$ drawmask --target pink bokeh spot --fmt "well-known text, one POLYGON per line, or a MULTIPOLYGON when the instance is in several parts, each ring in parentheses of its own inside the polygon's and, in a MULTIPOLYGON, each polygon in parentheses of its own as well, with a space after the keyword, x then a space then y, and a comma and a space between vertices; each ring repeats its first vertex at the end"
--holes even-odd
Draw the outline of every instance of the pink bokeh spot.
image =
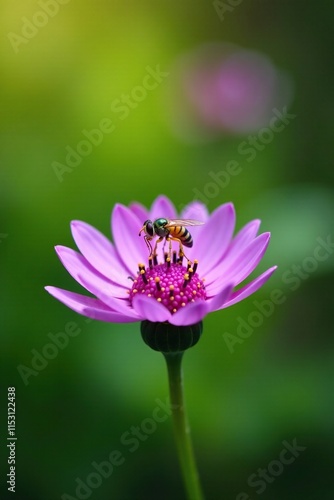
POLYGON ((277 68, 268 57, 259 52, 239 48, 230 44, 211 44, 200 48, 182 58, 176 66, 174 80, 173 99, 171 103, 174 126, 175 131, 186 136, 192 134, 214 136, 226 133, 233 134, 240 134, 254 132, 268 125, 273 109, 285 106, 290 103, 292 94, 292 86, 289 77, 277 68))

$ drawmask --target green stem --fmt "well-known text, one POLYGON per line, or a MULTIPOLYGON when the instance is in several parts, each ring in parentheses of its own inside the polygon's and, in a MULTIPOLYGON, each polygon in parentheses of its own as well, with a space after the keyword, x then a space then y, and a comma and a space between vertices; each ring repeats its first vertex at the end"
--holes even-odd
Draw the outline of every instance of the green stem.
POLYGON ((183 391, 182 369, 181 367, 183 352, 177 353, 163 353, 166 360, 168 371, 170 395, 170 401, 173 418, 175 435, 181 469, 184 482, 187 493, 188 500, 204 500, 200 485, 198 473, 194 455, 189 426, 184 402, 183 391))

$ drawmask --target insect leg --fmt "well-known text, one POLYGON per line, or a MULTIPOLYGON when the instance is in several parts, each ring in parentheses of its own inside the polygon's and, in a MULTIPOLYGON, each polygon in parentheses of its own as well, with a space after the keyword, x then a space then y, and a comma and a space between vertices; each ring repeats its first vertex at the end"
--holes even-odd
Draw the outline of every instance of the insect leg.
MULTIPOLYGON (((180 239, 176 238, 174 238, 170 236, 169 238, 170 240, 175 241, 179 243, 179 257, 181 260, 182 262, 182 258, 185 257, 187 259, 188 263, 191 262, 189 258, 185 255, 184 250, 183 244, 182 243, 180 239)), ((171 241, 170 242, 170 249, 171 247, 171 241)))
POLYGON ((163 237, 159 237, 156 241, 153 252, 153 258, 157 258, 157 247, 160 242, 165 238, 163 237))
POLYGON ((151 257, 153 252, 152 246, 150 242, 152 239, 152 237, 146 236, 144 236, 144 239, 146 244, 148 248, 150 253, 149 257, 151 257))

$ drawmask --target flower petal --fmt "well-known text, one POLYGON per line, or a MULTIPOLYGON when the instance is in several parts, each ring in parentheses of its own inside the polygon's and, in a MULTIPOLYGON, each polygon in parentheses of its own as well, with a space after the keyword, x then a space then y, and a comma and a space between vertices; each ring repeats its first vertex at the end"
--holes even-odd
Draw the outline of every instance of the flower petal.
POLYGON ((128 283, 125 269, 122 262, 121 262, 113 245, 105 236, 92 226, 84 222, 75 220, 71 222, 71 228, 73 237, 76 244, 80 251, 89 263, 99 272, 121 286, 128 288, 128 283))
POLYGON ((235 286, 245 279, 255 268, 258 264, 263 256, 269 243, 270 237, 270 233, 263 233, 257 237, 239 254, 232 254, 220 263, 205 276, 207 291, 210 296, 215 295, 217 288, 220 289, 222 284, 222 279, 226 283, 227 281, 235 283, 235 286))
POLYGON ((188 304, 180 309, 174 314, 173 314, 169 320, 170 323, 177 326, 186 326, 195 324, 202 320, 209 311, 209 306, 206 301, 202 300, 198 300, 198 301, 188 304))
MULTIPOLYGON (((205 205, 199 202, 192 202, 184 208, 181 214, 181 219, 192 219, 197 220, 206 223, 209 219, 209 214, 207 209, 205 205)), ((202 229, 206 229, 201 226, 194 226, 188 228, 193 238, 194 244, 202 237, 200 236, 202 229)), ((189 259, 197 259, 196 248, 186 249, 186 254, 189 259)))
POLYGON ((277 268, 277 266, 273 266, 251 282, 242 288, 236 291, 232 294, 230 299, 224 304, 219 309, 223 309, 237 303, 242 300, 246 298, 255 292, 263 286, 277 268))
POLYGON ((145 208, 142 204, 135 202, 133 203, 131 203, 129 207, 130 209, 137 217, 143 223, 150 218, 149 212, 146 207, 145 208))
POLYGON ((233 239, 228 249, 226 256, 231 254, 233 252, 241 252, 245 246, 247 246, 256 236, 261 223, 260 219, 257 219, 250 222, 243 227, 236 235, 233 239))
POLYGON ((97 279, 92 280, 92 278, 87 275, 85 277, 79 276, 80 281, 84 287, 97 297, 101 301, 114 311, 122 314, 125 316, 134 318, 139 321, 138 315, 131 306, 127 295, 127 299, 119 298, 115 298, 113 295, 113 290, 110 283, 97 279))
POLYGON ((51 286, 48 286, 44 288, 54 297, 76 312, 90 318, 108 322, 121 322, 119 323, 137 321, 137 319, 127 317, 122 314, 111 311, 107 306, 97 299, 85 296, 72 292, 51 286))
POLYGON ((218 292, 214 297, 207 299, 206 303, 207 302, 209 306, 210 312, 212 312, 220 309, 223 305, 230 297, 233 291, 234 285, 229 283, 226 287, 226 284, 223 289, 218 292))
POLYGON ((140 230, 143 224, 131 210, 123 205, 117 204, 114 209, 112 215, 112 230, 114 242, 119 256, 130 275, 134 276, 138 269, 138 264, 147 261, 148 255, 148 251, 143 237, 138 236, 140 230))
POLYGON ((193 219, 205 222, 209 219, 210 215, 209 215, 207 207, 202 203, 197 201, 194 201, 186 206, 181 213, 180 217, 184 219, 193 219))
POLYGON ((234 262, 234 265, 227 272, 225 279, 230 279, 234 281, 236 285, 243 281, 257 266, 261 260, 268 246, 270 239, 270 233, 264 233, 253 240, 250 244, 239 256, 234 262))
MULTIPOLYGON (((95 282, 99 286, 104 286, 108 284, 110 292, 113 297, 127 298, 126 289, 116 284, 111 282, 100 274, 97 270, 95 270, 83 256, 77 252, 69 248, 60 245, 55 247, 57 253, 63 265, 75 280, 80 284, 85 287, 84 283, 82 282, 81 277, 87 277, 91 282, 95 282)), ((91 293, 95 293, 90 290, 91 293)))
POLYGON ((191 255, 199 261, 201 275, 205 275, 221 260, 229 245, 232 237, 235 225, 235 213, 233 203, 227 203, 217 208, 211 215, 210 218, 205 225, 201 227, 198 235, 195 241, 191 255))
POLYGON ((141 295, 137 294, 133 299, 133 307, 142 321, 145 319, 154 322, 164 322, 170 320, 171 314, 167 308, 156 300, 145 295, 141 295))
POLYGON ((167 196, 159 195, 153 203, 150 210, 150 219, 153 221, 158 218, 162 218, 173 219, 177 218, 177 214, 174 206, 167 196))

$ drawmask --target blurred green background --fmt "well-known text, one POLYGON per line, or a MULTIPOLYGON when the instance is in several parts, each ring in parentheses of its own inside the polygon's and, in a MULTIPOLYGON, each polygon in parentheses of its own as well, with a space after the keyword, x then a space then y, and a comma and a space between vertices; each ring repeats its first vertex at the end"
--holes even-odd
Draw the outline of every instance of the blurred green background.
MULTIPOLYGON (((149 206, 159 193, 167 194, 179 208, 195 198, 194 189, 202 190, 211 180, 207 174, 224 170, 228 160, 238 160, 243 171, 206 202, 210 211, 227 200, 235 202, 238 228, 255 217, 262 220, 261 230, 272 231, 272 240, 260 269, 279 264, 276 274, 256 295, 233 307, 206 317, 202 341, 186 354, 184 362, 186 396, 198 462, 207 499, 279 499, 328 500, 333 498, 333 397, 334 347, 332 323, 334 258, 329 248, 323 261, 311 261, 319 239, 334 238, 333 220, 334 206, 332 147, 333 121, 333 2, 248 1, 226 3, 230 7, 219 16, 213 2, 144 2, 71 1, 48 4, 50 15, 37 15, 44 1, 3 1, 1 8, 1 124, 0 217, 2 381, 1 407, 2 429, 5 434, 6 386, 16 386, 17 464, 17 498, 39 500, 75 498, 76 478, 84 480, 95 470, 91 463, 105 461, 113 450, 120 450, 125 461, 83 499, 184 499, 169 418, 132 451, 120 441, 123 434, 150 417, 159 400, 165 402, 168 393, 166 371, 162 356, 143 345, 138 324, 120 325, 89 322, 50 297, 42 287, 49 285, 80 291, 56 257, 53 246, 59 243, 74 248, 68 225, 72 219, 84 220, 110 236, 110 214, 115 202, 128 204, 135 199, 149 206), (262 53, 290 77, 295 94, 288 111, 297 117, 248 163, 237 151, 248 135, 221 134, 212 141, 186 141, 173 130, 169 114, 179 103, 171 98, 177 82, 175 71, 179 57, 211 42, 227 42, 262 53), (67 322, 76 322, 81 332, 40 371, 29 375, 25 384, 17 369, 20 364, 31 368, 33 348, 40 353, 49 341, 48 333, 63 332, 67 322), (115 128, 70 171, 57 178, 53 162, 65 164, 66 146, 74 148, 84 139, 82 131, 95 129, 104 117, 110 119, 115 128), (229 349, 225 332, 237 336, 238 317, 246 321, 256 309, 254 301, 265 301, 277 287, 286 299, 249 336, 229 349), (142 83, 148 69, 157 67, 168 74, 122 121, 110 104, 142 83), (262 493, 248 482, 251 475, 272 465, 284 448, 283 441, 294 442, 307 448, 277 475, 270 474, 262 493), (39 28, 28 25, 33 19, 39 28)), ((2 484, 7 470, 7 449, 2 445, 2 484)), ((9 494, 4 483, 1 498, 9 494)))

